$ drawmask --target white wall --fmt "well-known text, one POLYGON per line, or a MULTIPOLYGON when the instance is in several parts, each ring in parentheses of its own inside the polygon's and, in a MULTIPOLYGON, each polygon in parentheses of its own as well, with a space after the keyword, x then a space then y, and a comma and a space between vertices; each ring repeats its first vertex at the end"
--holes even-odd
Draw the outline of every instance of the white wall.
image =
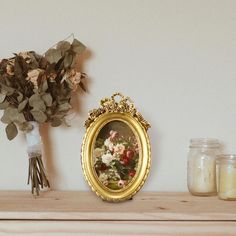
MULTIPOLYGON (((59 189, 72 189, 85 190, 89 189, 83 178, 80 162, 80 145, 85 130, 83 124, 89 109, 97 107, 101 98, 105 96, 109 96, 116 91, 120 91, 132 98, 144 116, 153 125, 149 132, 152 143, 152 154, 153 158, 151 174, 143 189, 157 191, 186 191, 186 157, 190 137, 210 137, 219 138, 225 145, 225 152, 236 153, 236 13, 236 1, 184 0, 175 1, 141 0, 68 0, 64 1, 48 0, 32 1, 28 0, 0 0, 0 57, 10 57, 12 52, 32 50, 42 53, 56 42, 64 38, 72 32, 89 48, 84 65, 84 71, 91 77, 88 84, 89 93, 80 98, 80 114, 72 122, 72 128, 43 129, 42 134, 46 144, 45 156, 53 187, 59 189)), ((27 169, 26 144, 22 134, 10 143, 5 136, 4 125, 0 123, 0 189, 29 189, 26 185, 27 169)))

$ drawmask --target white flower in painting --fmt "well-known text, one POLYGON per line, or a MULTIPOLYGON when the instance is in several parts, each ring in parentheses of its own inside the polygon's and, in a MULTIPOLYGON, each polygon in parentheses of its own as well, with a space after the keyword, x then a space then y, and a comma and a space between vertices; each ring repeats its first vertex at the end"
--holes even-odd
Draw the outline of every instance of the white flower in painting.
POLYGON ((108 180, 108 176, 104 173, 102 173, 99 175, 99 179, 102 183, 108 180))
POLYGON ((99 158, 100 157, 104 154, 104 150, 101 148, 97 148, 95 149, 93 154, 94 158, 99 158))
POLYGON ((111 176, 113 180, 120 180, 121 178, 119 174, 116 170, 112 169, 109 169, 108 174, 109 172, 109 176, 111 176))
POLYGON ((116 160, 120 160, 120 155, 119 154, 114 152, 113 155, 114 159, 116 160))
POLYGON ((114 157, 109 153, 105 154, 102 156, 102 162, 106 164, 108 166, 113 159, 114 161, 114 157))
POLYGON ((117 144, 114 148, 114 152, 119 154, 123 154, 125 149, 125 146, 122 144, 117 144))
POLYGON ((105 140, 104 145, 111 151, 113 151, 114 147, 114 145, 110 138, 109 138, 105 140))

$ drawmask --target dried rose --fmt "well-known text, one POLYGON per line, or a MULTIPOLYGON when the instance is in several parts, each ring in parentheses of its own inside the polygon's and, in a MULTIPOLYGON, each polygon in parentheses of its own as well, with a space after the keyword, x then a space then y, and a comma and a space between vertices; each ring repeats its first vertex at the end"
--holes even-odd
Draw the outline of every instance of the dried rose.
POLYGON ((75 69, 71 69, 71 70, 66 72, 62 79, 61 83, 64 83, 62 82, 67 81, 71 89, 74 91, 77 89, 79 82, 80 84, 82 74, 81 73, 76 71, 75 69))
POLYGON ((38 78, 40 74, 43 70, 39 69, 36 69, 32 70, 27 73, 28 77, 25 79, 31 81, 34 85, 35 88, 38 88, 38 78))
POLYGON ((6 69, 6 73, 11 76, 14 75, 14 69, 13 65, 9 64, 7 64, 6 69))
POLYGON ((57 74, 55 73, 51 73, 48 75, 48 80, 49 78, 50 82, 55 82, 55 80, 57 76, 57 74))
POLYGON ((22 57, 25 61, 25 62, 29 64, 31 62, 31 58, 29 52, 20 52, 18 55, 22 57))

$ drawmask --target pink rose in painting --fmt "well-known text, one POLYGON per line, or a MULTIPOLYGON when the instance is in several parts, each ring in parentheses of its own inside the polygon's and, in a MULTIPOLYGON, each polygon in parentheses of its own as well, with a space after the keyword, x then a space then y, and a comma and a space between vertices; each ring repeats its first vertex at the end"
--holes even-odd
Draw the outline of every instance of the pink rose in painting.
POLYGON ((118 136, 118 132, 113 130, 111 130, 110 133, 110 138, 113 139, 117 138, 118 136))
POLYGON ((123 144, 119 144, 119 142, 114 148, 114 152, 121 155, 123 154, 125 150, 125 146, 123 144))
POLYGON ((128 159, 132 159, 134 156, 134 151, 130 150, 127 150, 126 155, 128 159))
POLYGON ((125 186, 126 182, 127 181, 121 180, 119 180, 117 184, 119 188, 123 188, 125 186))

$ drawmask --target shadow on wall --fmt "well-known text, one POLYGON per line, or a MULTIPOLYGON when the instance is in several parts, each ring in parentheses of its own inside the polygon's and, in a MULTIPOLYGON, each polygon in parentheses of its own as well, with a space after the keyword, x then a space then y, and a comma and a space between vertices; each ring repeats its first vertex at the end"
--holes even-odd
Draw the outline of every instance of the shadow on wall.
MULTIPOLYGON (((148 134, 150 138, 151 150, 151 163, 150 172, 148 177, 147 182, 144 186, 144 190, 146 186, 153 181, 150 181, 156 178, 154 171, 155 172, 159 172, 160 164, 161 166, 160 159, 161 161, 160 156, 161 148, 160 150, 162 139, 163 141, 163 137, 158 126, 156 125, 155 121, 151 119, 151 117, 148 118, 145 116, 150 123, 151 127, 148 131, 148 134)), ((157 187, 154 191, 158 191, 157 187)))
MULTIPOLYGON (((47 123, 41 125, 40 130, 41 135, 43 144, 44 154, 43 158, 50 183, 51 187, 51 189, 57 189, 62 179, 62 177, 56 167, 55 163, 56 161, 53 150, 54 150, 52 143, 51 136, 51 131, 52 127, 47 123)), ((83 114, 87 113, 83 107, 83 105, 80 98, 85 93, 80 87, 77 92, 72 97, 71 101, 72 109, 69 113, 73 113, 76 117, 79 114, 83 114)), ((86 60, 92 57, 92 54, 90 50, 86 50, 83 55, 81 55, 78 59, 77 66, 77 70, 80 71, 84 72, 85 70, 85 64, 86 60)), ((86 78, 83 82, 85 89, 86 87, 86 92, 89 93, 89 92, 88 88, 91 82, 90 78, 86 78)), ((63 125, 62 128, 69 128, 65 125, 63 125)))

